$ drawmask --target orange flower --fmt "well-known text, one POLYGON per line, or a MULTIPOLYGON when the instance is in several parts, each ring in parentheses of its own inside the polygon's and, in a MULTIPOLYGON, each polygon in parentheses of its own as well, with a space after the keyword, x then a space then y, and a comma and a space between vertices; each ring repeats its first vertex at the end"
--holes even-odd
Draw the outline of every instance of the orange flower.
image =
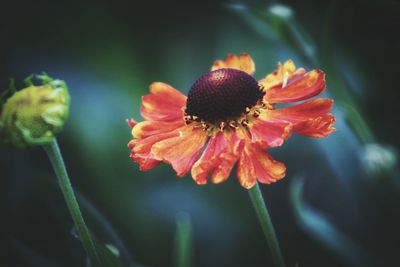
POLYGON ((286 61, 283 65, 279 63, 277 70, 257 82, 251 75, 255 72, 254 62, 248 54, 235 55, 230 53, 225 59, 215 61, 210 72, 199 78, 192 86, 187 97, 174 88, 164 83, 157 82, 150 85, 150 93, 142 98, 141 115, 146 120, 138 123, 131 119, 127 122, 132 128, 133 139, 127 144, 131 152, 131 158, 139 164, 141 170, 145 171, 153 168, 160 162, 170 163, 178 176, 183 176, 190 171, 194 180, 199 184, 206 184, 210 175, 212 183, 221 183, 228 178, 233 167, 237 162, 237 176, 242 186, 249 190, 257 181, 268 184, 284 177, 286 168, 284 164, 275 160, 266 152, 267 148, 279 146, 293 133, 314 137, 325 137, 335 130, 332 126, 336 118, 328 112, 332 109, 333 100, 320 98, 309 100, 298 104, 277 109, 275 105, 301 101, 311 98, 321 93, 325 88, 325 74, 320 70, 307 71, 301 67, 297 69, 291 60, 286 61))

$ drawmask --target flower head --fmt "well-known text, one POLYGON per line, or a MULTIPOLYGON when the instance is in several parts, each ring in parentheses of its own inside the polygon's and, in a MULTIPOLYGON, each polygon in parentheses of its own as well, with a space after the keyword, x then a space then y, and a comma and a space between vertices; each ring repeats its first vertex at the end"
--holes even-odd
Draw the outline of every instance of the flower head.
POLYGON ((210 72, 202 76, 192 85, 187 97, 174 88, 164 83, 157 82, 150 85, 150 94, 144 96, 141 111, 144 121, 138 123, 133 120, 127 122, 132 128, 133 139, 127 144, 131 151, 131 158, 138 163, 141 170, 145 171, 151 169, 161 162, 171 164, 178 176, 183 176, 190 171, 194 180, 199 184, 206 184, 209 178, 214 183, 221 183, 228 178, 235 164, 237 164, 237 176, 242 186, 250 189, 257 181, 268 184, 285 177, 285 165, 275 160, 266 152, 267 148, 280 146, 293 133, 314 137, 325 137, 334 131, 333 125, 335 118, 330 112, 333 104, 333 100, 321 98, 306 100, 320 94, 325 88, 325 74, 320 70, 307 71, 302 68, 296 68, 291 60, 286 61, 283 65, 279 63, 277 70, 258 81, 251 75, 256 71, 253 61, 248 54, 235 55, 229 54, 225 59, 215 61, 210 72), (302 103, 281 108, 277 108, 276 104, 283 104, 302 101, 307 99, 302 103))
POLYGON ((3 142, 12 144, 18 147, 24 147, 33 145, 44 144, 52 140, 55 134, 61 130, 69 114, 69 105, 70 99, 67 87, 64 81, 60 80, 55 80, 44 74, 34 76, 41 81, 41 85, 35 85, 31 82, 32 77, 26 79, 28 87, 15 92, 8 98, 1 109, 0 120, 0 136, 3 142))

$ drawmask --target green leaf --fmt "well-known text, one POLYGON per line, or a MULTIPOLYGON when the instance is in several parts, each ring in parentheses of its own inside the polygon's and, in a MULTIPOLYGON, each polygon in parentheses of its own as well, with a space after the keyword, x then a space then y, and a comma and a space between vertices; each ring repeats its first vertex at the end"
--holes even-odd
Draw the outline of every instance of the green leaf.
POLYGON ((109 248, 113 247, 117 247, 119 256, 124 262, 128 263, 128 266, 134 266, 138 265, 133 258, 129 250, 124 243, 111 223, 100 211, 92 202, 83 195, 78 192, 77 195, 80 204, 85 214, 87 214, 88 223, 93 227, 93 231, 98 234, 102 236, 106 240, 110 240, 108 241, 114 245, 108 246, 109 248))
POLYGON ((299 223, 307 233, 322 245, 330 249, 352 264, 352 266, 373 266, 374 261, 362 247, 362 246, 354 241, 347 235, 330 222, 325 216, 305 204, 302 199, 304 180, 300 178, 296 178, 291 184, 290 191, 291 203, 294 209, 295 215, 299 223))
MULTIPOLYGON (((121 261, 120 253, 118 249, 118 248, 111 244, 102 243, 102 242, 96 240, 92 234, 92 239, 94 242, 97 253, 100 260, 103 265, 102 267, 128 267, 128 265, 124 264, 122 260, 121 261)), ((71 232, 72 235, 78 239, 80 239, 78 234, 75 228, 73 228, 71 232)), ((97 267, 92 264, 89 257, 87 259, 87 267, 97 267)))
POLYGON ((110 244, 103 244, 99 242, 96 242, 95 246, 99 254, 99 257, 101 261, 105 266, 103 267, 128 267, 121 261, 119 250, 114 246, 110 244))

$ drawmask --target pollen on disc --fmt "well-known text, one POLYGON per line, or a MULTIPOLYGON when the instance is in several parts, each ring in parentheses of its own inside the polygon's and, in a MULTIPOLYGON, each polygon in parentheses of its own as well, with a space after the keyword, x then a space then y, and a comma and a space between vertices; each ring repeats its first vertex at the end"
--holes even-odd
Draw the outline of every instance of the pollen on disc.
POLYGON ((253 106, 263 95, 257 81, 251 76, 245 72, 239 70, 226 68, 209 72, 198 79, 192 86, 188 94, 186 112, 189 115, 196 116, 205 121, 212 122, 216 122, 238 117, 249 107, 253 106))

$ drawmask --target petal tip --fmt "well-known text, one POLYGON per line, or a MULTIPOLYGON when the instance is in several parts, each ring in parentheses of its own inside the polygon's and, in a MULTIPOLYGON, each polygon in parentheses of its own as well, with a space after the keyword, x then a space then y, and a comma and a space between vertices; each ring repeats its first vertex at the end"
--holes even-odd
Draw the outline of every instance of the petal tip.
POLYGON ((215 60, 211 68, 212 71, 217 70, 223 68, 228 68, 240 70, 245 72, 251 75, 255 72, 255 65, 253 60, 249 54, 247 53, 241 53, 239 56, 235 54, 231 53, 230 53, 223 59, 225 60, 215 60))
POLYGON ((130 119, 126 118, 128 119, 125 120, 127 124, 130 128, 133 128, 137 123, 137 121, 132 118, 130 119))

